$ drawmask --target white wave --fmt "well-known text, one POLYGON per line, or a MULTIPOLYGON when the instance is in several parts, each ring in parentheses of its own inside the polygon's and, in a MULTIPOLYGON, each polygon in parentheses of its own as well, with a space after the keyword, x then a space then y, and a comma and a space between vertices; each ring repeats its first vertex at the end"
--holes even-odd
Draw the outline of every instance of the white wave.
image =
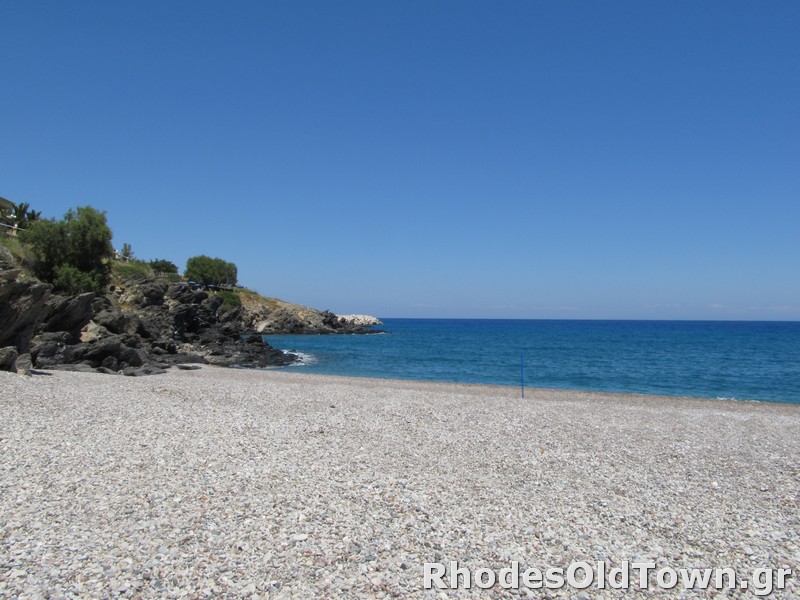
POLYGON ((307 366, 315 364, 318 362, 318 358, 314 354, 305 353, 293 350, 282 350, 286 353, 297 357, 299 359, 290 366, 307 366))

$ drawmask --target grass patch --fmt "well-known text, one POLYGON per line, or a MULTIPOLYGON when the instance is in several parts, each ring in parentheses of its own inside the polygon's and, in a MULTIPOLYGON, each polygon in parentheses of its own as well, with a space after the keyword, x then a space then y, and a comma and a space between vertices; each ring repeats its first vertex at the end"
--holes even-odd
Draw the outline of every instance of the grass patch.
POLYGON ((120 280, 132 280, 153 278, 153 271, 149 264, 142 261, 133 260, 128 262, 115 261, 112 266, 112 270, 114 277, 120 280))
POLYGON ((0 232, 0 247, 4 247, 8 250, 21 267, 29 269, 33 263, 34 257, 32 252, 29 247, 21 242, 18 237, 5 235, 0 232))
POLYGON ((224 290, 217 293, 223 299, 223 303, 222 307, 226 309, 232 309, 240 307, 242 304, 241 298, 239 296, 235 291, 224 290))
POLYGON ((183 280, 183 278, 180 274, 176 273, 165 273, 157 276, 156 279, 157 281, 161 281, 169 283, 175 283, 179 282, 183 280))

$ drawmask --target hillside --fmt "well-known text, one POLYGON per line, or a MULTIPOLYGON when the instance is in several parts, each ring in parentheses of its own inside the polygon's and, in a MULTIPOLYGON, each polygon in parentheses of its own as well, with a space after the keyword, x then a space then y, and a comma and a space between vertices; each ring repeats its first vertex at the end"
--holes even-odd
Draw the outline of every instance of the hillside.
POLYGON ((261 367, 286 365, 296 360, 293 355, 281 352, 262 342, 260 333, 336 334, 372 332, 371 328, 336 316, 332 313, 267 297, 243 288, 201 289, 183 282, 177 274, 160 276, 147 269, 146 262, 114 262, 112 282, 104 294, 87 293, 70 296, 55 292, 52 285, 40 282, 32 275, 28 253, 17 239, 0 236, 0 368, 28 370, 38 368, 52 368, 138 375, 160 373, 172 365, 186 363, 206 363, 227 366, 261 367))

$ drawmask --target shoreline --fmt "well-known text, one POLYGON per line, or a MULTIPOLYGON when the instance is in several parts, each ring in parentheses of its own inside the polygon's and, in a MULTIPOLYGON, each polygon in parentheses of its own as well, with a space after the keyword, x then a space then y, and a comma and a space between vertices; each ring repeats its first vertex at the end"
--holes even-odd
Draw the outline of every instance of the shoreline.
MULTIPOLYGON (((423 564, 456 562, 470 568, 502 568, 516 561, 524 567, 566 567, 574 561, 603 561, 610 566, 643 560, 675 568, 730 567, 743 577, 760 568, 792 568, 794 575, 769 598, 793 598, 800 592, 800 521, 795 506, 800 493, 800 405, 532 389, 523 403, 512 387, 363 378, 204 366, 199 369, 138 378, 57 371, 26 377, 0 372, 4 395, 0 402, 0 557, 0 596, 63 594, 67 598, 181 596, 219 597, 440 598, 439 590, 423 590, 423 564)), ((447 590, 446 597, 486 597, 486 589, 447 590)), ((549 591, 552 598, 573 598, 582 591, 568 586, 549 591)), ((625 598, 650 598, 658 589, 627 589, 625 598)), ((709 597, 709 593, 675 590, 669 597, 709 597)), ((519 597, 515 591, 494 587, 492 597, 519 597)), ((606 591, 590 588, 587 597, 620 597, 606 591)))
MULTIPOLYGON (((751 404, 774 404, 788 406, 800 406, 800 402, 788 402, 776 400, 750 399, 744 399, 721 397, 681 396, 621 391, 608 391, 568 388, 544 388, 525 386, 525 400, 529 400, 528 393, 559 393, 591 396, 636 397, 644 397, 657 399, 699 401, 728 402, 751 404)), ((293 374, 310 377, 339 378, 346 380, 352 379, 367 381, 376 380, 386 382, 416 383, 426 385, 461 386, 472 386, 480 388, 508 390, 516 390, 519 394, 520 385, 502 384, 470 383, 466 382, 380 377, 372 377, 357 375, 348 375, 321 373, 304 373, 298 370, 286 371, 286 367, 297 369, 306 365, 300 364, 294 364, 285 366, 274 366, 254 369, 235 367, 236 369, 293 374)))

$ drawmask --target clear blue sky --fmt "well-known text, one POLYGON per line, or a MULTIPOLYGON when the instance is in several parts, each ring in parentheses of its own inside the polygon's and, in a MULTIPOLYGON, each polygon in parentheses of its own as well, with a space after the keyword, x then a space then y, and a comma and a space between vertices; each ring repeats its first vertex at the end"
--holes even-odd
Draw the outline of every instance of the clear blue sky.
POLYGON ((107 211, 116 247, 130 242, 138 258, 168 258, 182 267, 189 256, 203 253, 236 262, 242 283, 265 294, 338 312, 364 312, 386 317, 800 319, 800 2, 557 1, 209 2, 194 1, 0 2, 0 195, 59 217, 70 207, 88 204, 107 211))

